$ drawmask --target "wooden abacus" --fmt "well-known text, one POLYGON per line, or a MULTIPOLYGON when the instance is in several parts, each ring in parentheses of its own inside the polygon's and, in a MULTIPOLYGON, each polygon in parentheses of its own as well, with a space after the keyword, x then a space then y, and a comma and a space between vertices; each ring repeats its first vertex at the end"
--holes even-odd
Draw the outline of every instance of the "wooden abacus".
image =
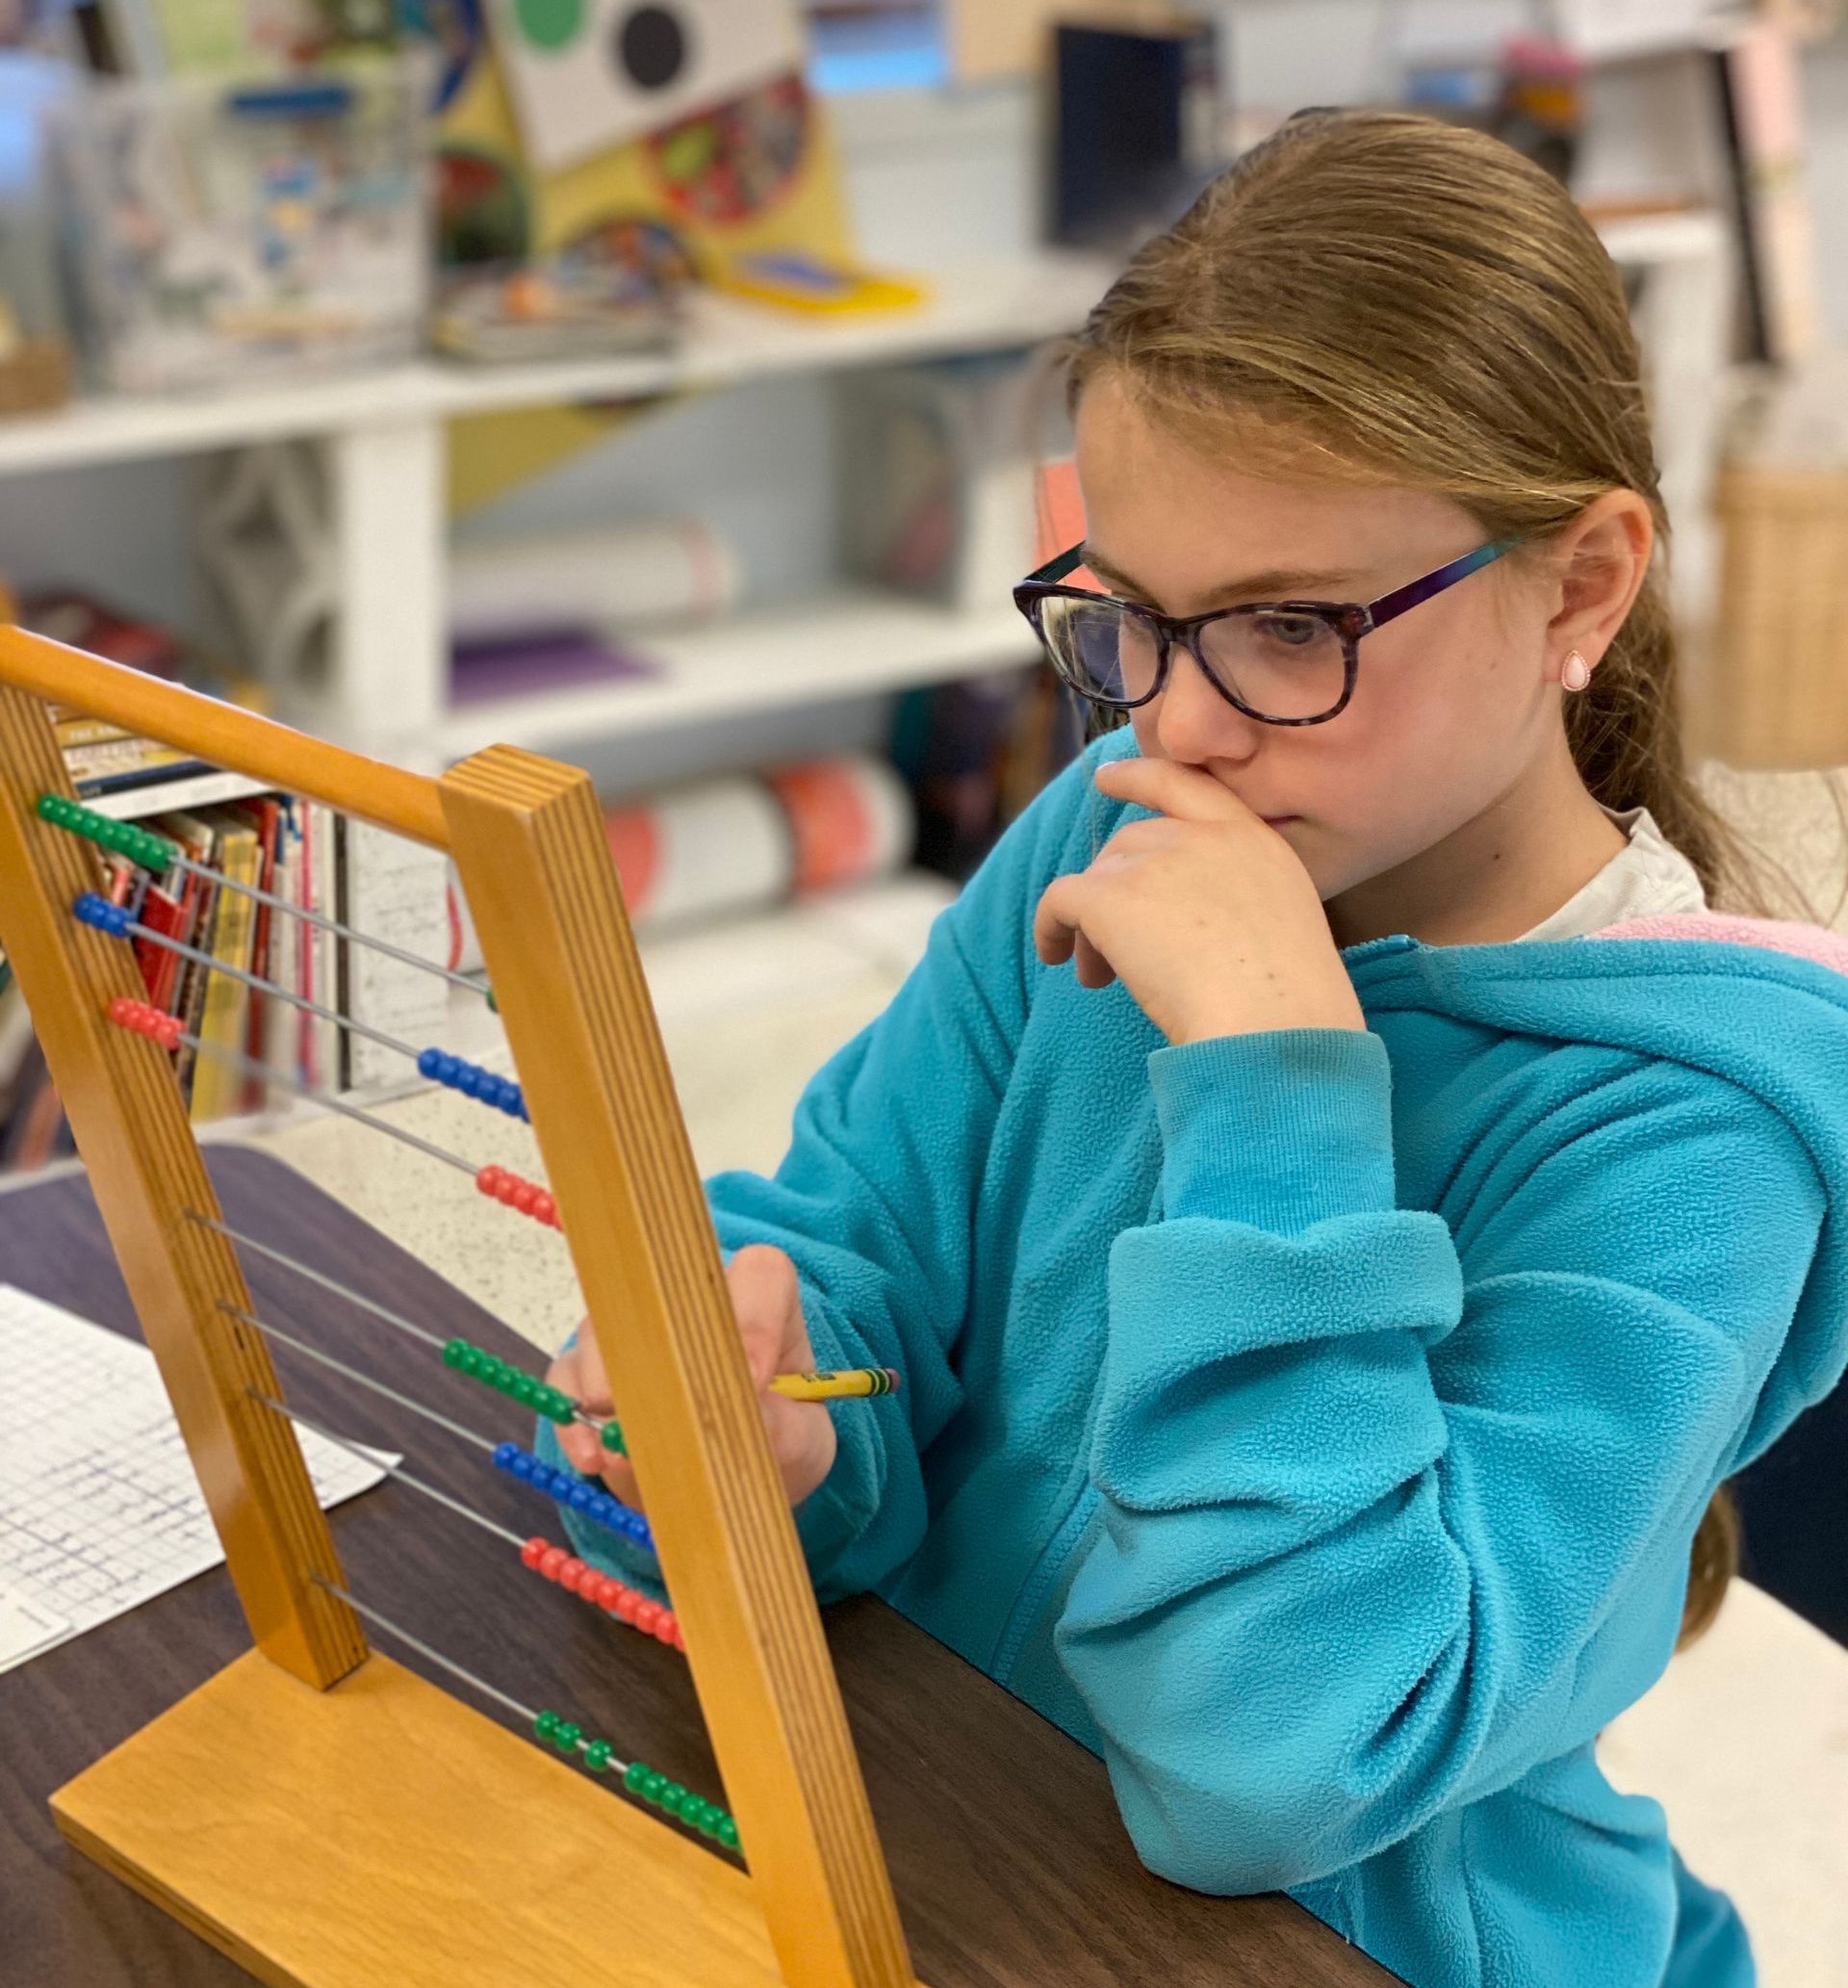
POLYGON ((914 1978, 806 1566, 762 1429, 705 1200, 587 776, 527 752, 496 746, 431 779, 387 766, 8 627, 0 630, 0 927, 218 1532, 256 1647, 57 1792, 52 1808, 68 1840, 267 1981, 332 1988, 382 1983, 501 1988, 534 1964, 658 1988, 908 1988, 914 1978), (76 806, 45 706, 54 701, 450 853, 467 891, 551 1188, 525 1193, 525 1207, 562 1227, 604 1362, 735 1825, 694 1796, 686 1810, 716 1848, 560 1764, 369 1645, 286 1414, 245 1284, 121 926, 72 915, 100 880, 97 842, 157 862, 156 839, 97 824, 76 806), (652 1938, 627 1952, 547 1904, 596 1878, 651 1899, 652 1938), (528 1797, 541 1823, 510 1844, 493 1819, 528 1797), (449 1802, 457 1763, 488 1800, 449 1802), (209 1802, 210 1829, 176 1827, 209 1802), (749 1872, 723 1852, 741 1838, 749 1872))

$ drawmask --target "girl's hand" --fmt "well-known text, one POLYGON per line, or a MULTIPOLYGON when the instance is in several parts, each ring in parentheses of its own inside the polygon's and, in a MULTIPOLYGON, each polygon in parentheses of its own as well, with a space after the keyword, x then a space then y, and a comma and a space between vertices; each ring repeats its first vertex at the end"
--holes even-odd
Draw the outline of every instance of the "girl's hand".
POLYGON ((1100 792, 1159 811, 1160 817, 1120 826, 1086 870, 1058 878, 1042 892, 1033 923, 1037 954, 1050 966, 1073 957, 1080 985, 1100 989, 1118 977, 1170 1044, 1280 1028, 1333 1027, 1366 1030, 1367 1022, 1327 924, 1315 886, 1286 839, 1204 770, 1167 761, 1133 758, 1103 762, 1093 776, 1100 792))
MULTIPOLYGON (((794 1402, 771 1390, 769 1383, 778 1373, 811 1371, 816 1363, 802 1313, 796 1267, 786 1252, 766 1244, 741 1248, 725 1267, 732 1299, 770 1445, 792 1507, 821 1485, 834 1461, 838 1442, 826 1404, 794 1402)), ((586 1320, 574 1346, 553 1362, 545 1378, 594 1414, 606 1417, 613 1411, 603 1364, 586 1320)), ((644 1507, 631 1460, 603 1448, 596 1431, 579 1422, 560 1427, 559 1442, 569 1461, 583 1475, 601 1475, 613 1495, 639 1510, 644 1507)))

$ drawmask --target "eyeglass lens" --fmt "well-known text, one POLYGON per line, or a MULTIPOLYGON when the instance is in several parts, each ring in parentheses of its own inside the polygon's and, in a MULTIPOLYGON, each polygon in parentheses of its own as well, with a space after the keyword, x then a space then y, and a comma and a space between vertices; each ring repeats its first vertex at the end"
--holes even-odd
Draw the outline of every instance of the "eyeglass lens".
MULTIPOLYGON (((1335 629, 1318 615, 1269 611, 1228 614, 1206 625, 1196 635, 1197 649, 1213 675, 1253 710, 1273 718, 1314 718, 1340 703, 1345 686, 1346 661, 1343 642, 1335 629)), ((1057 667, 1081 692, 1114 704, 1137 704, 1147 698, 1154 685, 1160 647, 1160 634, 1146 620, 1115 603, 1048 596, 1039 602, 1039 628, 1057 667)))

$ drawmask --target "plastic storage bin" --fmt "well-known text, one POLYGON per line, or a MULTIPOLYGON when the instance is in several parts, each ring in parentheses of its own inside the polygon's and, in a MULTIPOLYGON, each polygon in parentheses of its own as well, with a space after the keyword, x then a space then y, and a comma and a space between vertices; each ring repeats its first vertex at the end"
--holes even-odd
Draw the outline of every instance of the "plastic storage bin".
POLYGON ((429 268, 424 61, 408 58, 335 74, 235 84, 208 78, 99 86, 53 120, 83 350, 98 385, 147 391, 390 360, 421 346, 429 268))
POLYGON ((43 137, 51 111, 69 86, 68 72, 49 59, 18 51, 0 51, 0 417, 48 409, 67 399, 72 367, 58 284, 53 199, 43 137))

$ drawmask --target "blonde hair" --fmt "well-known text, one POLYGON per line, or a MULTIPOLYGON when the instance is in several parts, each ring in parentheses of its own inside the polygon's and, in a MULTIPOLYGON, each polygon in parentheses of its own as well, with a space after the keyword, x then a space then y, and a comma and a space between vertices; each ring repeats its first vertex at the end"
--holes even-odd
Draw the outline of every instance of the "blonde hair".
MULTIPOLYGON (((1316 111, 1299 114, 1216 179, 1173 228, 1143 246, 1058 355, 1073 412, 1090 381, 1108 372, 1146 412, 1196 446, 1236 445, 1241 458, 1303 477, 1420 488, 1448 497, 1475 517, 1486 536, 1543 540, 1604 492, 1625 486, 1650 504, 1660 549, 1636 603, 1584 689, 1562 702, 1569 746, 1588 792, 1612 811, 1647 807, 1668 840, 1689 858, 1712 906, 1770 917, 1767 866, 1800 903, 1786 873, 1750 849, 1697 787, 1684 758, 1677 658, 1666 591, 1667 530, 1635 337, 1619 275, 1597 234, 1557 180, 1504 143, 1480 132, 1398 112, 1316 111)), ((1737 1562, 1737 1514, 1722 1485, 1694 1537, 1681 1643, 1710 1623, 1737 1562)))

